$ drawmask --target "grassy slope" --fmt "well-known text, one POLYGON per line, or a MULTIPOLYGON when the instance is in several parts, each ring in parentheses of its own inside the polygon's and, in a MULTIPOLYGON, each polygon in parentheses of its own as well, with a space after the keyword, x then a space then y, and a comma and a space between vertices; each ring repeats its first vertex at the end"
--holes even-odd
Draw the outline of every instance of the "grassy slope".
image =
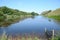
POLYGON ((0 22, 2 20, 9 19, 13 19, 13 20, 22 16, 22 17, 29 16, 27 17, 32 16, 39 15, 37 13, 33 12, 30 13, 28 12, 21 11, 16 9, 12 9, 5 6, 1 6, 3 7, 0 7, 0 22))
POLYGON ((60 8, 59 8, 45 15, 48 16, 50 18, 52 18, 60 20, 60 8))
POLYGON ((56 16, 60 15, 60 8, 57 9, 49 13, 48 12, 48 16, 56 16))

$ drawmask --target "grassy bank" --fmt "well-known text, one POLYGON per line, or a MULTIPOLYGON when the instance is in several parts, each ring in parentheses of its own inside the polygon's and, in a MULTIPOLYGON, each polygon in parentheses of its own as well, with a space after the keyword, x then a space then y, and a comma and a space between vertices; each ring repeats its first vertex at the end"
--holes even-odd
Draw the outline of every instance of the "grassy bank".
POLYGON ((12 9, 5 6, 1 6, 3 7, 0 7, 0 21, 3 21, 7 19, 9 20, 10 18, 12 20, 18 18, 22 16, 24 17, 28 16, 26 17, 33 16, 39 15, 37 13, 33 12, 26 12, 15 9, 12 9))
POLYGON ((15 9, 12 9, 5 6, 1 6, 3 7, 0 7, 0 27, 3 26, 9 25, 18 21, 23 19, 28 18, 35 16, 39 15, 38 14, 34 12, 26 12, 15 9))
POLYGON ((22 35, 24 36, 18 35, 13 36, 11 35, 7 36, 4 32, 0 37, 0 40, 40 40, 40 38, 39 37, 34 35, 35 36, 32 35, 28 35, 30 36, 26 35, 22 35))
POLYGON ((60 40, 60 37, 58 36, 51 39, 52 40, 60 40))
POLYGON ((42 12, 41 16, 42 15, 45 16, 49 18, 54 18, 52 19, 60 20, 60 8, 55 9, 57 10, 50 10, 42 12))
POLYGON ((54 33, 55 35, 53 37, 52 31, 46 31, 44 35, 42 35, 39 33, 34 33, 26 34, 28 33, 20 34, 11 35, 13 34, 9 35, 7 35, 5 31, 4 31, 2 35, 0 35, 0 40, 60 40, 60 35, 59 37, 60 31, 55 31, 54 33))
POLYGON ((58 20, 60 20, 60 16, 48 16, 48 18, 52 18, 58 20))

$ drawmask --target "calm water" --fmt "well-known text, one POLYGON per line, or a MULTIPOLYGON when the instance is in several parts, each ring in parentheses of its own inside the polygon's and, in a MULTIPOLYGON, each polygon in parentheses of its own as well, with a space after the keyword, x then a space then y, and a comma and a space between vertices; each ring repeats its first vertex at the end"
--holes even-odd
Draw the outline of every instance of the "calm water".
POLYGON ((45 29, 45 28, 49 30, 54 30, 52 29, 56 30, 60 30, 60 22, 57 20, 50 19, 42 16, 36 16, 33 18, 29 18, 22 20, 19 21, 19 22, 12 24, 7 27, 2 27, 4 28, 0 27, 0 34, 4 31, 6 31, 7 34, 19 34, 30 33, 34 33, 32 32, 37 33, 43 33, 45 29))

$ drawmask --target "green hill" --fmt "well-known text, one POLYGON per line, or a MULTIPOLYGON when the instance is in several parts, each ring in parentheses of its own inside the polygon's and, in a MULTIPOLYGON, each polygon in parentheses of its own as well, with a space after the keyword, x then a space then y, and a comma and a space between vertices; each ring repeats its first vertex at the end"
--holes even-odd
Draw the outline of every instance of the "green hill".
POLYGON ((44 11, 40 14, 42 15, 45 15, 51 12, 53 10, 49 10, 48 11, 44 11))
POLYGON ((25 19, 27 18, 31 18, 38 15, 37 13, 33 12, 26 12, 15 9, 9 8, 5 6, 1 6, 3 7, 0 7, 0 27, 4 27, 12 24, 25 19))
MULTIPOLYGON (((60 20, 60 8, 59 8, 55 10, 49 12, 48 10, 47 13, 44 13, 44 16, 48 16, 47 17, 56 19, 60 20)), ((43 15, 43 14, 42 13, 42 15, 43 15)))
POLYGON ((15 9, 12 9, 5 6, 1 6, 3 7, 0 7, 0 21, 6 20, 7 18, 7 20, 10 19, 10 20, 22 17, 28 16, 32 16, 39 15, 37 13, 33 12, 29 13, 31 12, 26 12, 15 9))
POLYGON ((57 9, 47 14, 49 16, 56 16, 60 15, 60 8, 57 9))
MULTIPOLYGON (((21 11, 16 9, 12 9, 5 6, 1 6, 3 7, 0 7, 0 11, 4 13, 2 14, 14 15, 31 15, 33 13, 31 12, 32 13, 21 11)), ((34 12, 33 14, 36 15, 38 14, 34 12)))

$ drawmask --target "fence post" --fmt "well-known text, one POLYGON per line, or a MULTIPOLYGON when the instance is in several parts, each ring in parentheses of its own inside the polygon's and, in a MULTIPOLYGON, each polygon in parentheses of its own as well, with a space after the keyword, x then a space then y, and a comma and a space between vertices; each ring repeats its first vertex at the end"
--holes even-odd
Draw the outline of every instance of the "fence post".
POLYGON ((45 33, 47 31, 46 27, 45 29, 45 33))
POLYGON ((54 40, 54 28, 52 31, 52 40, 54 40))

